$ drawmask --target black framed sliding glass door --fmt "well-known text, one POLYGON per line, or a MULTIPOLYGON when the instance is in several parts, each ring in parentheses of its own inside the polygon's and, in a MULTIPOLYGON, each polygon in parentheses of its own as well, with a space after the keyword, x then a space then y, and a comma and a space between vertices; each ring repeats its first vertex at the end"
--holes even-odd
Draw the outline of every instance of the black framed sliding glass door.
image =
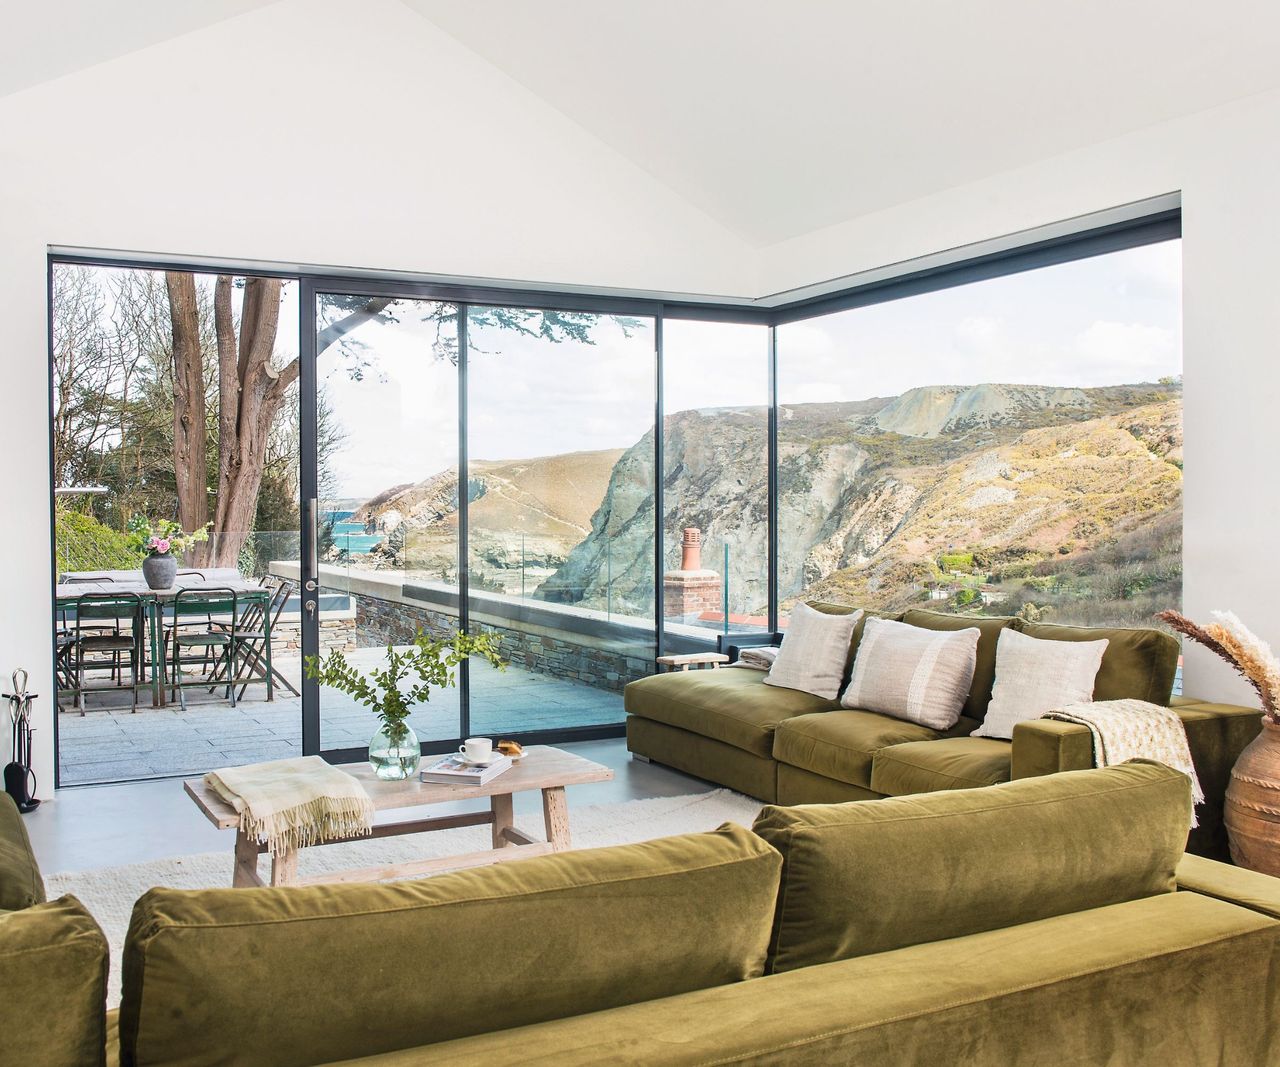
MULTIPOLYGON (((364 671, 385 664, 387 646, 406 646, 420 629, 438 637, 459 628, 497 634, 506 668, 464 663, 455 689, 437 690, 409 719, 426 751, 446 751, 471 732, 542 740, 618 733, 623 719, 621 691, 627 681, 652 672, 655 654, 655 318, 546 309, 472 305, 388 292, 339 291, 308 283, 304 319, 304 416, 303 511, 304 653, 324 655, 337 648, 364 671)), ((375 729, 370 711, 341 693, 308 681, 303 691, 307 750, 355 759, 375 729)))
MULTIPOLYGON (((459 597, 458 458, 459 448, 457 306, 448 302, 402 297, 318 291, 314 293, 314 377, 310 384, 312 448, 305 480, 310 494, 306 522, 308 597, 307 653, 324 655, 336 648, 361 670, 370 671, 386 663, 388 647, 407 647, 420 629, 437 635, 461 626, 459 597)), ((305 695, 306 714, 323 753, 363 749, 377 726, 370 710, 342 692, 310 682, 305 695)), ((440 689, 411 715, 410 724, 426 748, 451 747, 462 732, 462 690, 440 689)))
POLYGON ((508 669, 499 672, 482 663, 470 664, 470 731, 483 735, 563 734, 615 729, 623 722, 622 687, 631 680, 652 672, 655 653, 655 319, 526 308, 473 306, 468 309, 466 358, 468 618, 471 630, 497 633, 508 669))

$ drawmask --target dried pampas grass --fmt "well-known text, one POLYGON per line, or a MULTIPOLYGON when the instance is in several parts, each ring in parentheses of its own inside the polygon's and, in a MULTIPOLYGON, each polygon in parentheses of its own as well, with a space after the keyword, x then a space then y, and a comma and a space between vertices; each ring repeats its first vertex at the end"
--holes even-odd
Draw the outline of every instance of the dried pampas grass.
POLYGON ((1250 683, 1258 694, 1265 718, 1280 726, 1280 662, 1267 644, 1255 635, 1233 612, 1211 611, 1212 622, 1202 628, 1177 611, 1166 610, 1156 616, 1176 631, 1200 643, 1228 663, 1250 683))

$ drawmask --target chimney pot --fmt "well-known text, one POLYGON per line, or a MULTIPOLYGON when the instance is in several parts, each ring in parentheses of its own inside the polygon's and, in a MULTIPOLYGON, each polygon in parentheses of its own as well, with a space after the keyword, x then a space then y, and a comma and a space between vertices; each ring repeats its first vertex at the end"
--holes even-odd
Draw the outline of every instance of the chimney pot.
POLYGON ((698 528, 689 527, 684 529, 683 533, 681 571, 694 571, 701 570, 701 534, 698 528))

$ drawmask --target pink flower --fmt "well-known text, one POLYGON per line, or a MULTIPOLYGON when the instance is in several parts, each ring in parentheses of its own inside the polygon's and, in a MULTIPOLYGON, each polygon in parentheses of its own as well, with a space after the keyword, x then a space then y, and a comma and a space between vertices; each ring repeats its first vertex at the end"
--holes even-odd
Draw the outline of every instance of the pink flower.
POLYGON ((152 546, 157 553, 161 554, 165 554, 169 552, 171 547, 170 541, 165 538, 152 538, 152 546))

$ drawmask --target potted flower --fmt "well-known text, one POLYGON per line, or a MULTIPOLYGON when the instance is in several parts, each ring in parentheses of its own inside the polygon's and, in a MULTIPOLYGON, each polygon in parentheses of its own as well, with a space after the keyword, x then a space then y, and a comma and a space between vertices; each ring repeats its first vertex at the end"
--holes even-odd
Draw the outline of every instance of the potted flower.
POLYGON ((380 724, 369 743, 369 762, 376 775, 383 780, 405 780, 417 771, 421 756, 420 744, 407 719, 415 705, 427 702, 432 688, 456 685, 455 668, 472 654, 482 656, 496 667, 505 668, 498 654, 499 637, 489 634, 472 636, 458 630, 451 637, 433 638, 418 629, 414 642, 403 652, 388 644, 385 664, 367 671, 357 668, 338 650, 331 651, 327 657, 309 656, 303 660, 306 675, 320 684, 338 690, 372 709, 380 724))
POLYGON ((130 545, 143 556, 142 573, 150 589, 168 589, 173 587, 176 581, 178 562, 176 558, 195 544, 209 540, 208 525, 192 532, 185 532, 179 524, 171 520, 163 520, 153 523, 144 516, 136 515, 128 522, 129 540, 130 545))

